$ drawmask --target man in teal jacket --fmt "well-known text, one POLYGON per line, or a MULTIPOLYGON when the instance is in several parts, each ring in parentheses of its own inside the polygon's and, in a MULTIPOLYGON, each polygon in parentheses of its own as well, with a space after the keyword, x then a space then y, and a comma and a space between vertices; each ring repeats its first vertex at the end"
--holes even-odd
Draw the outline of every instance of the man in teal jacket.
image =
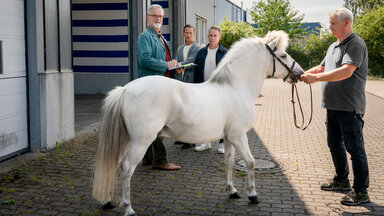
POLYGON ((158 75, 167 76, 167 69, 170 67, 174 67, 178 64, 175 60, 171 60, 171 57, 168 44, 165 38, 161 35, 160 30, 162 24, 164 11, 160 5, 153 5, 148 9, 147 16, 148 24, 148 28, 141 34, 138 40, 137 53, 137 58, 139 77, 151 75, 158 75))
MULTIPOLYGON (((138 40, 137 51, 138 72, 140 77, 156 75, 171 77, 171 75, 168 68, 177 66, 177 62, 175 60, 171 60, 171 56, 168 44, 164 37, 160 34, 160 29, 162 25, 164 12, 161 6, 154 4, 149 7, 147 14, 148 27, 140 36, 138 40)), ((143 165, 150 165, 154 168, 165 170, 179 170, 181 167, 167 161, 166 150, 161 138, 157 138, 148 149, 143 159, 143 165)))

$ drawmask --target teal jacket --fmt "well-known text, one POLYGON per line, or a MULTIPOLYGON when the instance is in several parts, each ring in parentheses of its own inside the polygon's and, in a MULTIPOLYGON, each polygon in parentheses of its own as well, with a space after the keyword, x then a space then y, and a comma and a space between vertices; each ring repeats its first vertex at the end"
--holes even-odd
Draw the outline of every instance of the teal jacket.
MULTIPOLYGON (((167 62, 165 60, 165 51, 164 47, 159 39, 157 34, 152 28, 148 27, 140 36, 138 40, 137 51, 138 77, 142 77, 152 75, 160 75, 164 76, 166 70, 168 66, 167 62)), ((168 48, 169 52, 170 52, 169 46, 167 42, 163 36, 162 36, 165 43, 168 48)))

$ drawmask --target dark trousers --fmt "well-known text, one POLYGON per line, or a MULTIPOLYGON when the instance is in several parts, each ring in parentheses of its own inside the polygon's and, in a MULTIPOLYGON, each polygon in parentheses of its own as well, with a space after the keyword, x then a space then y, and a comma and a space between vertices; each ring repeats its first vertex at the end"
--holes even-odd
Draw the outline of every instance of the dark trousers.
POLYGON ((354 178, 353 187, 356 192, 366 193, 369 185, 369 172, 367 159, 364 145, 363 130, 364 122, 362 118, 363 115, 352 112, 329 110, 327 110, 327 136, 328 146, 329 146, 336 172, 335 180, 341 182, 348 182, 348 177, 349 171, 346 152, 348 152, 351 156, 354 178))
POLYGON ((167 159, 166 150, 161 138, 156 138, 156 139, 149 147, 146 152, 143 159, 145 161, 152 162, 152 164, 159 165, 160 165, 164 164, 168 162, 167 159))

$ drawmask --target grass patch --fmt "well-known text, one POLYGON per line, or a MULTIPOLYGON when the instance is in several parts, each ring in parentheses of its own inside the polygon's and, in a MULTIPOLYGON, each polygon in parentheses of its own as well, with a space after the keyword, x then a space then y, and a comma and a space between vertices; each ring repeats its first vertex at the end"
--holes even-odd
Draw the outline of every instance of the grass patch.
POLYGON ((40 182, 40 179, 37 177, 33 175, 29 175, 28 178, 30 180, 33 182, 38 183, 40 182))
POLYGON ((215 208, 222 208, 224 207, 218 204, 217 205, 216 203, 215 208))
POLYGON ((7 176, 3 176, 2 179, 4 181, 13 181, 14 180, 14 176, 13 176, 5 175, 7 176))
POLYGON ((94 209, 96 210, 84 210, 81 214, 81 216, 100 216, 101 214, 100 210, 94 209))
POLYGON ((384 81, 384 77, 379 76, 375 75, 368 74, 367 79, 368 80, 373 80, 384 81))
POLYGON ((8 193, 13 193, 19 190, 15 188, 0 188, 0 194, 1 192, 8 193))
POLYGON ((8 206, 15 205, 16 203, 16 202, 15 198, 11 196, 6 196, 8 197, 4 197, 4 199, 3 204, 8 206))

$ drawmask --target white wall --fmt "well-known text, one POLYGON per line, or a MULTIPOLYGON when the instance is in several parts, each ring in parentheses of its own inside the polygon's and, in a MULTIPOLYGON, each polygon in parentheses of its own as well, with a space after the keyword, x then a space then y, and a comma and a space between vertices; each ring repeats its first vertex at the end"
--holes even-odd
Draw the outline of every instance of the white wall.
POLYGON ((42 148, 47 147, 48 149, 56 147, 56 142, 61 142, 72 139, 74 135, 74 79, 71 66, 71 58, 68 58, 71 46, 71 42, 70 38, 71 32, 70 0, 65 0, 59 1, 59 7, 56 6, 57 1, 45 0, 45 38, 46 50, 50 50, 50 54, 46 53, 45 60, 46 67, 44 72, 39 74, 40 88, 42 136, 42 148), (61 36, 60 39, 54 34, 56 32, 60 32, 61 36), (49 25, 46 24, 53 20, 56 20, 49 25), (58 7, 60 11, 56 11, 58 7), (60 20, 59 24, 57 20, 60 20))
POLYGON ((73 75, 71 65, 71 37, 70 0, 60 0, 57 6, 57 1, 45 0, 36 0, 36 39, 36 49, 29 52, 35 52, 39 57, 36 62, 39 66, 36 72, 38 75, 38 86, 40 117, 41 149, 51 149, 56 147, 56 142, 62 142, 74 138, 74 86, 73 75), (60 38, 56 35, 60 31, 60 38), (45 1, 45 8, 42 6, 45 1), (42 28, 45 24, 45 28, 42 28))
POLYGON ((56 147, 56 142, 61 143, 74 137, 74 97, 73 72, 62 72, 60 73, 50 73, 40 74, 39 79, 41 92, 40 96, 41 100, 41 121, 43 133, 42 134, 42 148, 45 147, 49 149, 56 147))
POLYGON ((24 22, 24 1, 20 0, 2 0, 0 8, 0 39, 2 46, 2 73, 0 76, 0 158, 19 151, 28 147, 27 106, 26 71, 25 51, 24 22))
POLYGON ((213 25, 214 25, 214 0, 186 0, 186 24, 190 24, 196 27, 196 14, 206 19, 207 21, 207 27, 206 31, 200 33, 198 29, 197 30, 197 38, 199 33, 200 34, 204 41, 203 41, 206 46, 207 40, 207 34, 208 34, 207 30, 213 25))

